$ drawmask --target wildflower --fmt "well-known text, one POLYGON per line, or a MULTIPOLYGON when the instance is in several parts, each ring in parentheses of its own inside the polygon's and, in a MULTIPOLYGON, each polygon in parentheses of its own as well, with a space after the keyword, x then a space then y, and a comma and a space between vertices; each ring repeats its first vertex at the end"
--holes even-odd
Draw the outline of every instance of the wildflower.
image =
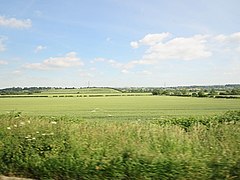
POLYGON ((28 135, 24 138, 28 139, 31 138, 31 135, 28 135))
POLYGON ((14 126, 14 127, 18 127, 15 123, 14 126))
POLYGON ((7 127, 8 130, 11 130, 11 127, 7 127))
POLYGON ((32 140, 35 140, 37 138, 33 137, 32 140))
POLYGON ((57 122, 55 121, 51 121, 51 124, 57 124, 57 122))
POLYGON ((54 133, 52 132, 48 135, 54 135, 54 133))
POLYGON ((21 126, 25 125, 25 122, 20 122, 20 126, 21 126))
POLYGON ((36 131, 36 134, 39 134, 39 131, 36 131))
POLYGON ((47 134, 43 133, 42 136, 45 136, 47 134))
POLYGON ((30 124, 31 123, 30 120, 26 121, 30 124))
POLYGON ((110 114, 107 115, 110 117, 112 117, 112 115, 110 114))

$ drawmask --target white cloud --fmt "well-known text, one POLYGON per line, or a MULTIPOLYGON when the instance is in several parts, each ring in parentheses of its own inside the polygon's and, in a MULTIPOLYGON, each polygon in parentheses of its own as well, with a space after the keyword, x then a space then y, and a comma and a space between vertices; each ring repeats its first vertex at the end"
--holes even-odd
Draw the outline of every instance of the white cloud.
POLYGON ((129 62, 126 66, 130 68, 131 68, 138 64, 154 64, 159 62, 160 61, 165 60, 169 60, 173 59, 178 60, 191 60, 211 57, 212 53, 210 49, 208 49, 207 43, 209 36, 200 35, 196 35, 191 37, 177 37, 166 41, 166 38, 170 36, 170 33, 161 33, 159 34, 149 34, 135 44, 132 41, 132 47, 137 47, 141 45, 148 45, 149 47, 145 52, 140 60, 136 61, 137 60, 129 62))
POLYGON ((1 60, 0 61, 0 65, 7 65, 9 63, 7 61, 1 60))
POLYGON ((111 59, 102 58, 98 57, 100 58, 96 58, 92 61, 91 62, 91 63, 100 62, 104 62, 110 65, 115 68, 122 68, 123 64, 118 62, 118 61, 111 59))
POLYGON ((237 33, 234 33, 229 36, 232 41, 240 42, 240 32, 235 32, 237 33))
POLYGON ((213 39, 216 41, 215 48, 216 46, 215 50, 216 49, 218 48, 221 52, 236 53, 234 52, 239 53, 240 51, 240 32, 236 32, 234 33, 233 33, 229 35, 223 35, 223 34, 215 36, 213 39))
POLYGON ((165 39, 170 36, 170 33, 166 32, 167 33, 163 32, 165 33, 155 34, 147 34, 144 38, 139 41, 139 43, 145 45, 149 45, 151 46, 163 41, 165 39))
POLYGON ((120 71, 124 74, 129 74, 130 72, 128 70, 124 69, 120 71))
POLYGON ((134 41, 130 43, 131 47, 136 49, 137 48, 139 47, 139 43, 134 41))
MULTIPOLYGON (((99 62, 109 64, 114 68, 119 69, 122 73, 126 74, 133 73, 129 70, 132 69, 138 65, 149 65, 160 64, 158 62, 175 60, 180 61, 205 60, 210 60, 209 57, 214 57, 210 59, 212 60, 222 58, 224 56, 230 60, 239 57, 240 48, 239 44, 240 40, 240 33, 238 32, 228 35, 203 35, 199 34, 188 37, 170 37, 170 33, 149 34, 140 40, 131 42, 131 46, 134 48, 137 48, 141 46, 147 46, 146 50, 142 55, 140 59, 131 61, 124 63, 123 62, 110 59, 102 58, 95 58, 91 63, 99 62)), ((153 74, 149 71, 143 71, 138 74, 147 75, 153 74)))
POLYGON ((221 34, 222 35, 216 35, 218 36, 214 37, 214 40, 218 42, 222 42, 221 43, 226 41, 227 37, 226 36, 221 34))
POLYGON ((91 63, 100 62, 105 62, 106 60, 107 59, 103 58, 97 57, 99 58, 95 58, 92 62, 91 60, 91 63))
POLYGON ((171 59, 190 60, 209 57, 213 54, 207 49, 206 42, 207 42, 206 37, 207 36, 197 35, 189 38, 179 37, 180 38, 175 38, 165 43, 159 43, 150 47, 146 52, 146 53, 143 59, 152 61, 156 60, 156 61, 160 60, 171 59))
POLYGON ((225 35, 221 34, 216 36, 214 39, 219 42, 222 43, 239 43, 240 41, 240 32, 235 32, 237 33, 233 33, 229 35, 225 35))
POLYGON ((138 41, 134 41, 129 44, 134 48, 138 48, 141 45, 147 45, 152 46, 163 41, 164 40, 171 35, 169 34, 171 33, 165 32, 164 33, 156 34, 148 34, 142 39, 138 41))
POLYGON ((45 47, 47 46, 44 46, 40 45, 36 47, 34 51, 36 53, 37 53, 47 48, 45 47))
POLYGON ((2 26, 14 28, 24 29, 25 28, 30 28, 32 25, 32 23, 30 19, 26 19, 22 20, 14 18, 7 18, 3 16, 0 16, 0 26, 2 26))
POLYGON ((82 66, 83 64, 83 63, 79 57, 77 57, 77 53, 75 52, 70 52, 65 55, 66 56, 58 57, 51 57, 45 60, 41 63, 33 63, 24 65, 24 67, 30 69, 45 70, 54 69, 63 68, 67 68, 77 66, 82 66))
POLYGON ((91 63, 102 62, 100 63, 105 63, 109 65, 114 68, 118 69, 119 70, 123 73, 125 74, 129 74, 130 73, 129 70, 130 69, 136 64, 133 63, 135 63, 134 61, 129 63, 120 63, 117 61, 112 59, 100 58, 96 58, 92 61, 91 62, 91 63))

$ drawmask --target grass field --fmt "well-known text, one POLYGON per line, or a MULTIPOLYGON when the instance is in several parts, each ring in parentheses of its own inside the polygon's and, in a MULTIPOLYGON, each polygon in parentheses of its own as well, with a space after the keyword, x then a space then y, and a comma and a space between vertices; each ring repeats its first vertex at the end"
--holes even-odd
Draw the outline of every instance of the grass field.
POLYGON ((195 98, 187 97, 151 96, 110 96, 108 97, 49 97, 33 98, 35 97, 0 98, 0 136, 0 174, 40 179, 162 179, 240 179, 240 99, 234 99, 195 98))
POLYGON ((0 113, 4 113, 12 111, 20 111, 25 114, 34 115, 51 115, 49 116, 65 115, 76 116, 88 119, 116 119, 120 120, 139 119, 147 119, 160 118, 164 116, 186 116, 211 115, 227 111, 228 110, 240 110, 240 99, 224 99, 202 98, 176 97, 154 96, 146 96, 140 97, 136 96, 130 97, 93 97, 79 98, 75 97, 61 98, 0 98, 0 113))

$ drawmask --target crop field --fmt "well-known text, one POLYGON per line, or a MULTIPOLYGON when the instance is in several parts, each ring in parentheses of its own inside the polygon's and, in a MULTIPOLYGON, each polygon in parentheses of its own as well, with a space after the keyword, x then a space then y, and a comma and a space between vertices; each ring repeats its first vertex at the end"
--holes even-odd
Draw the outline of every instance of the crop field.
POLYGON ((125 96, 127 97, 91 97, 81 98, 75 97, 53 98, 45 97, 47 98, 0 98, 0 113, 4 113, 14 111, 19 111, 25 114, 34 115, 48 115, 52 116, 63 115, 76 116, 87 119, 108 119, 127 120, 131 119, 135 120, 140 118, 143 120, 147 119, 160 118, 166 116, 189 116, 212 115, 231 110, 240 110, 240 99, 224 99, 202 98, 155 96, 135 96, 131 97, 125 96))
POLYGON ((21 97, 15 98, 0 98, 0 173, 8 176, 27 177, 38 179, 240 179, 240 99, 234 99, 195 98, 187 97, 153 96, 142 96, 60 97, 21 97))

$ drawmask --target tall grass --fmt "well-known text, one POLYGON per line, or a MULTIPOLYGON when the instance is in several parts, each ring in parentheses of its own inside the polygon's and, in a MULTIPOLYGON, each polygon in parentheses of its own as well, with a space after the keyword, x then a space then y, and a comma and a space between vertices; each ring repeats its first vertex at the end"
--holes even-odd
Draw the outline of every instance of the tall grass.
POLYGON ((122 121, 100 120, 86 121, 80 120, 76 117, 67 117, 24 116, 19 113, 4 114, 0 116, 0 174, 35 178, 38 179, 240 179, 240 111, 226 113, 222 115, 202 118, 175 118, 152 121, 122 121))

